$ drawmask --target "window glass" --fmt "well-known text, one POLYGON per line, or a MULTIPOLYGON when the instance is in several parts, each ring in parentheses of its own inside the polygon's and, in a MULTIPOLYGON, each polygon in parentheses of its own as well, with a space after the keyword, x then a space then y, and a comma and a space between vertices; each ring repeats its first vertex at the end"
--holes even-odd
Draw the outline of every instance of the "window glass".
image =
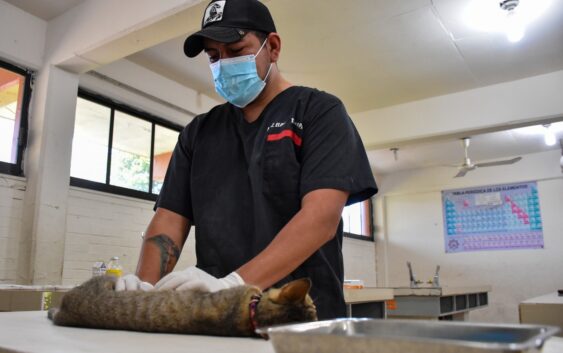
POLYGON ((179 135, 178 131, 177 131, 157 125, 155 127, 154 154, 153 165, 153 183, 152 192, 155 194, 159 194, 162 186, 167 168, 171 158, 171 156, 179 135))
POLYGON ((25 77, 6 69, 0 67, 0 161, 13 164, 17 162, 17 142, 19 126, 19 119, 23 97, 23 86, 25 81, 25 77))
POLYGON ((116 110, 114 118, 113 141, 111 156, 111 163, 110 184, 145 192, 149 192, 149 172, 150 168, 151 136, 152 123, 116 110))
POLYGON ((160 192, 168 165, 180 131, 181 127, 117 102, 79 89, 77 104, 71 166, 71 175, 70 184, 74 186, 154 201, 160 192))
POLYGON ((369 199, 362 202, 360 202, 344 207, 342 215, 344 233, 356 237, 364 237, 372 239, 371 202, 369 199))
POLYGON ((343 216, 343 220, 344 232, 356 234, 362 234, 363 213, 362 203, 357 203, 348 206, 344 208, 342 218, 343 216))
POLYGON ((101 105, 78 97, 75 120, 75 127, 72 146, 71 176, 88 180, 105 183, 107 171, 107 163, 109 132, 111 112, 110 108, 101 105))

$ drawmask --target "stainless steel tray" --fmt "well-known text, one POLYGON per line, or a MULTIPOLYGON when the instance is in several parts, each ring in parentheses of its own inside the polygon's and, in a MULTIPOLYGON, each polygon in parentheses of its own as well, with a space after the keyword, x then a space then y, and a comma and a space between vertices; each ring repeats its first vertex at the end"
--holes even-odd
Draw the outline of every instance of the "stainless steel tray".
POLYGON ((362 353, 429 353, 434 352, 439 353, 528 352, 539 352, 546 339, 559 331, 558 327, 534 325, 503 325, 437 321, 407 320, 357 319, 352 318, 278 326, 258 329, 258 333, 268 335, 277 353, 318 353, 322 352, 349 353, 355 352, 362 353))

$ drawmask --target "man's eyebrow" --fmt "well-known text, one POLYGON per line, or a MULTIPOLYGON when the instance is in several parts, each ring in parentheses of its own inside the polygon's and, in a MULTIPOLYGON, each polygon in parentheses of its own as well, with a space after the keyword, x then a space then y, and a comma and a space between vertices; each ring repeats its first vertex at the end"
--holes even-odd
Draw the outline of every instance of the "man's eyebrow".
POLYGON ((238 41, 234 42, 226 44, 226 47, 231 50, 235 49, 240 49, 249 45, 247 44, 249 43, 245 43, 241 41, 238 41))

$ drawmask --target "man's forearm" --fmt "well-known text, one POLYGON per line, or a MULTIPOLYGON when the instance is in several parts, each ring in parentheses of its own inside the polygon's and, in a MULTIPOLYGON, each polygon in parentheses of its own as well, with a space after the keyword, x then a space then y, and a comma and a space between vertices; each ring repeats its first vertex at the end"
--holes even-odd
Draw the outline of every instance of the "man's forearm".
POLYGON ((173 270, 178 260, 189 229, 189 224, 186 218, 167 210, 159 208, 148 227, 144 239, 138 263, 136 272, 139 278, 150 283, 154 284, 164 276, 173 270))
POLYGON ((139 262, 137 271, 139 276, 145 280, 149 277, 159 279, 168 273, 172 271, 181 253, 181 249, 168 235, 161 233, 163 234, 156 234, 147 238, 143 243, 142 255, 139 262), (142 274, 138 272, 143 272, 142 274))
POLYGON ((263 251, 250 261, 238 269, 237 273, 243 278, 246 283, 252 284, 264 289, 269 287, 286 276, 294 270, 324 244, 334 236, 341 217, 342 211, 349 193, 337 190, 325 189, 311 192, 304 197, 302 203, 302 208, 278 234, 274 239, 263 251))

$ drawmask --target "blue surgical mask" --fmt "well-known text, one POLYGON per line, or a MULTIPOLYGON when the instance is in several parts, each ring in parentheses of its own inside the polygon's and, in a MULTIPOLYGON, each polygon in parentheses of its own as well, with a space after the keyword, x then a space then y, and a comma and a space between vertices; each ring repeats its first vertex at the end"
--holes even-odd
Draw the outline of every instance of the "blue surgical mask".
POLYGON ((256 63, 255 59, 265 45, 265 40, 257 53, 233 58, 221 59, 216 62, 210 64, 216 91, 225 99, 232 104, 240 108, 243 108, 256 99, 265 87, 267 78, 270 72, 272 64, 270 65, 267 73, 263 81, 259 76, 257 72, 256 63))

